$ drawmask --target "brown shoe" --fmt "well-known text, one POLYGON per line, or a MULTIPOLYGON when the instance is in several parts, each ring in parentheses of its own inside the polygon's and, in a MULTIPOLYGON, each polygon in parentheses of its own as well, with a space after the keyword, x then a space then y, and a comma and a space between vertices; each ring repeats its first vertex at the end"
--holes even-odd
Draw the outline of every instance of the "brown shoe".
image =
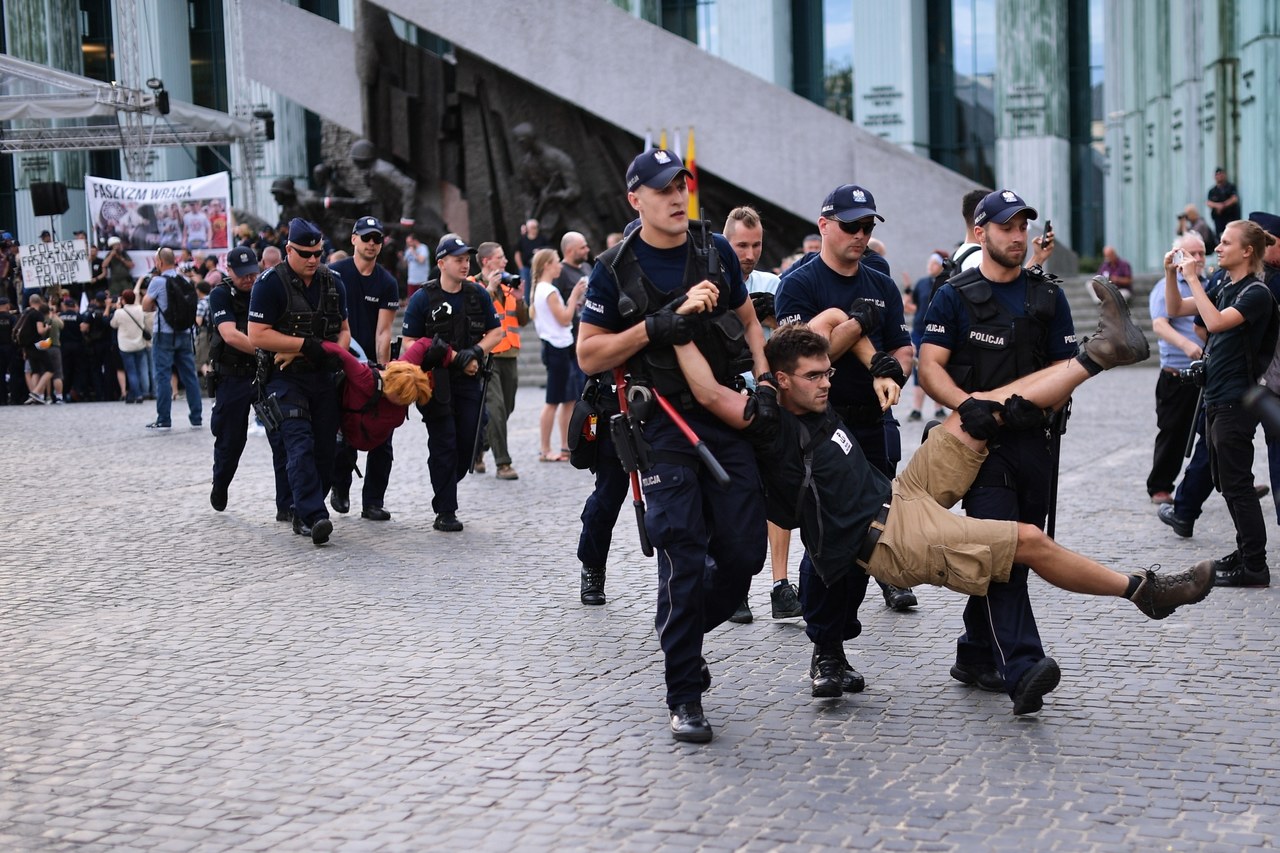
POLYGON ((502 480, 516 480, 519 478, 517 473, 510 464, 501 464, 497 466, 496 478, 502 480))
POLYGON ((1096 276, 1090 282, 1100 301, 1100 314, 1097 328, 1094 335, 1087 337, 1081 342, 1079 359, 1091 374, 1115 367, 1140 362, 1148 358, 1150 354, 1149 345, 1143 332, 1132 321, 1129 308, 1119 290, 1106 277, 1096 276))
POLYGON ((1132 598, 1133 603, 1152 619, 1163 619, 1173 613, 1177 607, 1202 601, 1214 586, 1215 574, 1213 560, 1205 560, 1185 572, 1168 575, 1160 575, 1151 570, 1144 570, 1133 575, 1142 579, 1132 598))

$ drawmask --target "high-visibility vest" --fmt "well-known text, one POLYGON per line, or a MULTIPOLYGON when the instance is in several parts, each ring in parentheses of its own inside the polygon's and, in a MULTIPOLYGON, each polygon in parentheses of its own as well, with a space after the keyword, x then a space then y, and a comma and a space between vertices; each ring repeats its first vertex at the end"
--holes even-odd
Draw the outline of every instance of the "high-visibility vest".
POLYGON ((517 300, 515 295, 508 291, 503 301, 494 299, 494 309, 500 320, 503 331, 503 339, 492 349, 492 354, 497 355, 509 350, 518 350, 521 346, 517 313, 517 300))

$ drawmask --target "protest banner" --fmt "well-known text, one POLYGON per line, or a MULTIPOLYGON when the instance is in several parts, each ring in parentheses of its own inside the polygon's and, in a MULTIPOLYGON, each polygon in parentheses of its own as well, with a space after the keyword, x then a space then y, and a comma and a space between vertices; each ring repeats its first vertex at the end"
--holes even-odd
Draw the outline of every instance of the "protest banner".
POLYGON ((85 189, 91 227, 99 245, 104 245, 111 236, 119 237, 126 242, 131 252, 151 252, 161 247, 198 252, 223 254, 229 247, 229 236, 235 228, 231 216, 229 175, 225 171, 209 176, 166 182, 132 182, 85 176, 85 189))
POLYGON ((39 242, 20 245, 19 250, 24 289, 44 288, 54 286, 65 286, 75 283, 89 281, 91 275, 85 239, 76 239, 71 241, 39 242))

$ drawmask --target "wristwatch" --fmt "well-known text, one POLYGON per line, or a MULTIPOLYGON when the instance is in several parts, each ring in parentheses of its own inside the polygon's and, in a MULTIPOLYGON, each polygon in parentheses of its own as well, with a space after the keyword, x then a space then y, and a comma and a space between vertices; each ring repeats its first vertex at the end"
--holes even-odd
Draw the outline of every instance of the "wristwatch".
POLYGON ((755 378, 756 385, 766 382, 771 384, 776 388, 778 384, 774 374, 770 371, 766 371, 755 378))

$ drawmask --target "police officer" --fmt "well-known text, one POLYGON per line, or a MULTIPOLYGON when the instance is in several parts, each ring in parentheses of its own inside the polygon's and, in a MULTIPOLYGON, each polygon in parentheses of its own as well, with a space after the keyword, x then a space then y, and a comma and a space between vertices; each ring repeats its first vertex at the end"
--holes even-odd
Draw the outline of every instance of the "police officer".
POLYGON ((647 506, 646 531, 658 555, 657 631, 665 660, 666 701, 671 712, 670 727, 675 740, 701 743, 710 741, 714 733, 703 712, 700 696, 711 680, 701 653, 704 633, 725 621, 748 593, 751 578, 763 568, 766 540, 763 496, 755 461, 748 443, 694 401, 670 347, 693 340, 707 357, 719 382, 731 384, 747 369, 768 389, 757 396, 762 412, 776 416, 775 388, 763 354, 763 334, 742 280, 738 259, 724 237, 689 227, 687 170, 676 154, 653 148, 634 158, 626 174, 628 203, 639 213, 641 226, 599 257, 589 279, 577 350, 581 368, 589 375, 627 365, 634 382, 661 391, 712 451, 731 479, 728 485, 719 484, 701 463, 671 416, 656 410, 644 414, 643 435, 652 451, 642 478, 647 506), (678 313, 688 289, 704 280, 718 288, 719 298, 714 313, 693 319, 678 313))
MULTIPOLYGON (((331 265, 330 269, 341 278, 347 293, 348 321, 352 337, 370 362, 384 365, 390 362, 392 329, 399 302, 398 285, 393 275, 377 262, 384 240, 384 230, 380 220, 366 214, 355 221, 351 238, 353 252, 351 257, 331 265)), ((387 441, 368 452, 362 494, 362 518, 378 521, 390 520, 391 514, 382 507, 393 462, 392 442, 389 436, 387 441)), ((357 456, 356 449, 339 438, 334 468, 331 506, 336 512, 345 513, 350 509, 349 495, 357 456)))
MULTIPOLYGON (((962 504, 969 516, 1019 521, 1043 527, 1047 516, 1052 460, 1050 425, 1033 411, 1018 419, 1021 428, 996 428, 967 402, 972 392, 990 390, 1051 364, 1075 357, 1077 346, 1069 305, 1061 288, 1036 265, 1022 268, 1028 248, 1028 223, 1039 215, 1011 190, 999 190, 984 197, 974 212, 974 233, 983 250, 980 265, 953 278, 936 291, 930 304, 920 356, 920 380, 927 394, 941 405, 958 410, 970 435, 992 439, 988 457, 962 504)), ((1028 566, 1015 565, 1007 583, 992 583, 985 597, 970 597, 964 613, 965 634, 958 639, 956 663, 950 672, 956 680, 990 690, 1004 688, 1014 701, 1014 714, 1037 712, 1061 676, 1057 662, 1044 654, 1027 590, 1028 566)), ((1038 257, 1045 257, 1052 248, 1051 234, 1040 242, 1038 257)))
POLYGON ((316 545, 325 543, 333 531, 324 502, 330 483, 339 419, 339 408, 332 366, 320 343, 326 340, 347 347, 350 339, 344 284, 321 263, 324 236, 315 224, 297 217, 289 222, 285 261, 263 273, 254 284, 250 298, 248 332, 249 343, 268 354, 298 352, 304 355, 283 369, 271 369, 265 392, 280 407, 280 438, 287 456, 287 471, 293 499, 293 532, 309 536, 316 545))
POLYGON ((475 439, 484 404, 481 372, 488 353, 504 338, 502 328, 487 290, 467 279, 474 250, 458 237, 448 234, 438 245, 435 256, 440 278, 430 281, 409 300, 404 316, 402 336, 405 351, 420 337, 443 338, 458 353, 449 368, 435 368, 435 393, 430 403, 419 407, 428 433, 428 467, 433 490, 434 530, 459 533, 464 527, 457 517, 457 485, 470 469, 475 439))
MULTIPOLYGON (((868 262, 868 242, 880 217, 872 193, 859 185, 845 184, 836 188, 824 199, 818 223, 822 244, 815 258, 786 272, 774 301, 779 325, 809 321, 826 309, 838 307, 859 319, 857 337, 834 333, 831 341, 834 370, 830 394, 831 406, 851 430, 869 462, 891 479, 901 457, 898 425, 890 412, 883 411, 872 384, 874 377, 892 378, 901 385, 911 368, 913 352, 900 292, 890 277, 876 267, 884 262, 879 254, 875 263, 868 262), (853 355, 851 347, 862 335, 867 329, 876 351, 870 370, 853 355)), ((800 589, 807 634, 814 644, 811 672, 816 696, 835 691, 818 669, 819 657, 862 632, 857 612, 866 594, 867 575, 854 572, 840 580, 840 589, 827 587, 814 569, 812 557, 806 552, 800 565, 800 589)), ((906 609, 916 604, 914 592, 885 585, 886 603, 895 609, 906 609)), ((842 692, 857 692, 865 688, 865 679, 845 663, 842 692)))
POLYGON ((228 488, 234 476, 247 439, 248 416, 255 396, 255 350, 248 337, 250 293, 260 267, 253 252, 249 247, 236 247, 227 252, 226 263, 230 275, 214 287, 209 295, 210 356, 214 405, 211 417, 211 430, 215 438, 210 505, 220 513, 227 506, 228 488))

